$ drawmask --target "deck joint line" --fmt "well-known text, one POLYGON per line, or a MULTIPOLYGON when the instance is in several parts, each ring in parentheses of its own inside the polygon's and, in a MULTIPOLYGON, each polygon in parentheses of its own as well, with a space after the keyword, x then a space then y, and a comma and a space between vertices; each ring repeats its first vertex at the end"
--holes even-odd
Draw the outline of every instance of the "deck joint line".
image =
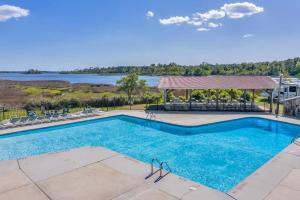
POLYGON ((239 200, 238 199, 228 193, 225 193, 226 195, 235 200, 239 200))
POLYGON ((31 178, 21 167, 19 162, 19 158, 17 161, 17 162, 20 169, 24 174, 37 188, 50 200, 52 200, 52 199, 39 185, 32 179, 31 178))

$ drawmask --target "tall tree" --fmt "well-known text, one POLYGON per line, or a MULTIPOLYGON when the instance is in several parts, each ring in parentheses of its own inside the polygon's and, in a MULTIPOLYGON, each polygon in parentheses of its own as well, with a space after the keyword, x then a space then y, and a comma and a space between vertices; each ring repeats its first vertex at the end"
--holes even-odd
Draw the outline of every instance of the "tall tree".
POLYGON ((135 94, 136 95, 140 95, 145 93, 148 89, 148 87, 145 80, 139 80, 138 76, 136 73, 132 73, 128 75, 117 81, 118 90, 121 91, 125 92, 128 98, 129 106, 130 104, 130 110, 134 99, 135 94))

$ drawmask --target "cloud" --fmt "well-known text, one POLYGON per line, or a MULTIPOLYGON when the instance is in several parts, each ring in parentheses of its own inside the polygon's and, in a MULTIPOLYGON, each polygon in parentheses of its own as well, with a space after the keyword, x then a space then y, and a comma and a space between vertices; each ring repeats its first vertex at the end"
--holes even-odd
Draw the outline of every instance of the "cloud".
POLYGON ((197 12, 188 16, 172 16, 168 18, 164 19, 159 19, 159 22, 163 25, 175 25, 184 24, 190 25, 196 27, 197 31, 207 31, 211 29, 211 28, 215 28, 224 26, 220 23, 215 22, 224 18, 235 19, 244 18, 242 17, 251 16, 260 13, 264 11, 263 7, 256 6, 255 4, 247 2, 243 2, 241 3, 233 3, 225 4, 221 7, 216 9, 212 9, 206 12, 197 12))
POLYGON ((209 24, 208 22, 208 27, 213 28, 215 28, 223 26, 221 23, 216 23, 210 22, 209 24))
POLYGON ((0 8, 0 23, 1 21, 3 22, 13 18, 18 18, 28 16, 30 12, 28 11, 30 10, 22 9, 22 8, 10 5, 1 5, 0 8))
POLYGON ((242 36, 244 37, 243 38, 255 37, 254 36, 253 34, 246 34, 242 36))
POLYGON ((154 15, 155 15, 153 11, 147 11, 146 16, 148 19, 154 17, 154 15))
POLYGON ((222 10, 210 10, 210 11, 203 13, 197 13, 193 15, 196 17, 198 17, 196 16, 201 17, 199 18, 203 21, 208 21, 212 19, 220 19, 225 17, 225 12, 222 10))
POLYGON ((202 32, 206 32, 210 30, 210 29, 202 27, 201 28, 197 28, 197 31, 202 32))
POLYGON ((246 16, 249 16, 260 13, 264 11, 264 8, 262 7, 256 6, 255 4, 247 2, 242 2, 244 3, 239 3, 223 4, 225 5, 221 8, 226 14, 229 18, 233 18, 235 19, 242 18, 246 16))
POLYGON ((164 19, 159 19, 159 22, 164 25, 170 25, 175 24, 179 25, 178 24, 186 23, 191 20, 190 19, 188 16, 175 16, 173 17, 172 17, 164 19))
POLYGON ((194 26, 201 26, 203 23, 200 21, 195 20, 191 20, 186 23, 194 26))

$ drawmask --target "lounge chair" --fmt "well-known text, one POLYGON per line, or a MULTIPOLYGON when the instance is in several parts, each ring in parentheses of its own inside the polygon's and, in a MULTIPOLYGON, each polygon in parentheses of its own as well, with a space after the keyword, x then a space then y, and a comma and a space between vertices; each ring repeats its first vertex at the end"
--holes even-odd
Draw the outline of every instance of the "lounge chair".
POLYGON ((20 125, 20 118, 16 117, 12 117, 14 118, 11 118, 8 122, 0 124, 4 127, 3 128, 15 127, 20 125))
POLYGON ((37 123, 37 116, 33 115, 28 117, 27 124, 33 124, 37 123))
POLYGON ((7 127, 3 124, 0 124, 0 130, 5 129, 7 127))
POLYGON ((20 125, 27 125, 29 122, 29 117, 21 117, 20 121, 17 123, 20 125))
POLYGON ((46 116, 38 116, 36 119, 36 123, 42 123, 46 122, 45 117, 46 116))
POLYGON ((51 120, 52 121, 58 121, 60 119, 60 115, 58 113, 54 113, 53 115, 52 113, 51 120))
POLYGON ((20 118, 16 117, 14 117, 10 119, 10 123, 15 124, 19 122, 20 120, 20 118))

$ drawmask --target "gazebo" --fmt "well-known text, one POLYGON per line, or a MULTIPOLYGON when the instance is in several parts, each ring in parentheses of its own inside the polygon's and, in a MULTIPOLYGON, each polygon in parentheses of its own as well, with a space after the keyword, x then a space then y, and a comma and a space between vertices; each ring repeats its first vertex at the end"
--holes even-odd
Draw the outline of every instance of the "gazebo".
POLYGON ((270 107, 269 111, 272 112, 273 96, 272 97, 273 91, 277 86, 277 85, 270 77, 266 76, 166 76, 161 78, 159 83, 158 88, 164 91, 164 106, 165 110, 206 110, 233 111, 258 111, 262 110, 256 104, 255 106, 254 95, 256 91, 263 91, 268 93, 270 98, 270 107), (192 98, 192 90, 216 90, 216 99, 212 101, 200 102, 192 98), (219 96, 220 90, 230 90, 237 89, 243 91, 243 98, 238 101, 223 102, 219 96), (185 90, 188 101, 187 102, 177 101, 167 101, 167 93, 171 90, 185 90), (251 101, 246 101, 245 95, 247 91, 251 91, 253 95, 251 101))

